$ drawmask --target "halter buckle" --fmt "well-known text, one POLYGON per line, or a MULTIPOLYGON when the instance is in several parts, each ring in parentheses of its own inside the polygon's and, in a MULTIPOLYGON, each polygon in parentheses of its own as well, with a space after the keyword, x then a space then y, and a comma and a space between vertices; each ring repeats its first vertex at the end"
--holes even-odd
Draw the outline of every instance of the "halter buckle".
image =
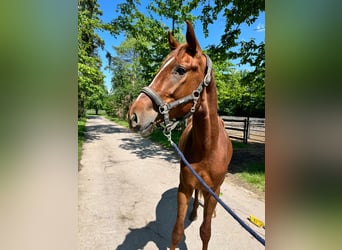
POLYGON ((169 111, 167 104, 163 104, 165 105, 159 106, 159 113, 164 115, 168 113, 169 111))
POLYGON ((192 93, 192 96, 194 100, 198 100, 198 98, 199 98, 201 93, 200 92, 197 88, 196 91, 195 89, 192 93))

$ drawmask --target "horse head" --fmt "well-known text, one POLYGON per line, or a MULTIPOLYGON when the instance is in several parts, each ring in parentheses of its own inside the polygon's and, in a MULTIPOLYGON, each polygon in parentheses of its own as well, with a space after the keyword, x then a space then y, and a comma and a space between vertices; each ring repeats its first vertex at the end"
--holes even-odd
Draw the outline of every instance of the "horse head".
POLYGON ((194 29, 191 23, 187 21, 186 44, 180 44, 169 31, 168 38, 169 46, 171 51, 162 64, 158 72, 148 87, 143 88, 139 96, 132 104, 128 113, 128 117, 130 128, 146 136, 152 132, 154 126, 164 122, 165 126, 170 126, 171 121, 187 117, 194 113, 200 102, 199 98, 203 89, 210 80, 210 72, 206 73, 208 71, 208 59, 211 67, 211 62, 209 58, 202 54, 202 51, 194 33, 194 29))

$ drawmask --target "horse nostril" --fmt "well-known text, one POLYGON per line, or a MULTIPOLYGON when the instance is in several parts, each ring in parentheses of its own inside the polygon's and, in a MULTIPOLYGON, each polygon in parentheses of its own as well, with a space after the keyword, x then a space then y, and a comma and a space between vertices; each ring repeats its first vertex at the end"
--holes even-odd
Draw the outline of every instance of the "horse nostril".
POLYGON ((136 114, 134 113, 133 113, 130 118, 132 128, 135 128, 137 126, 138 122, 138 118, 136 114))

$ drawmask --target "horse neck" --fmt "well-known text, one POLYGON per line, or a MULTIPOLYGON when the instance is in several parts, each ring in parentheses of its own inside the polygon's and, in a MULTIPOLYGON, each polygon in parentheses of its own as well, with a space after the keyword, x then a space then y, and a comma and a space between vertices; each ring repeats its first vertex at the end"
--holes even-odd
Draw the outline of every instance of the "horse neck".
POLYGON ((211 81, 209 85, 205 88, 201 96, 200 106, 199 107, 193 116, 193 121, 192 123, 194 140, 199 140, 199 143, 205 146, 209 146, 210 147, 212 143, 217 142, 218 135, 219 131, 218 129, 219 125, 217 114, 217 100, 216 85, 212 72, 211 74, 211 81), (205 139, 205 143, 203 143, 203 139, 205 139))

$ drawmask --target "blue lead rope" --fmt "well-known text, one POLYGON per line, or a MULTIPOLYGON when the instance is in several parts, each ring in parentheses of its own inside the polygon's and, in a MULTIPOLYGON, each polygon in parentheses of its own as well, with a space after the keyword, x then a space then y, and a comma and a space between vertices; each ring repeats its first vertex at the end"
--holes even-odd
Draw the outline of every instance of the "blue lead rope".
POLYGON ((177 146, 171 139, 169 136, 167 136, 171 144, 182 160, 186 165, 199 182, 203 185, 208 192, 216 199, 218 203, 220 203, 225 210, 237 221, 238 221, 240 225, 244 228, 262 244, 265 246, 265 239, 264 239, 260 236, 242 220, 218 197, 215 192, 214 193, 211 189, 197 173, 192 167, 191 165, 186 159, 183 154, 177 146))

